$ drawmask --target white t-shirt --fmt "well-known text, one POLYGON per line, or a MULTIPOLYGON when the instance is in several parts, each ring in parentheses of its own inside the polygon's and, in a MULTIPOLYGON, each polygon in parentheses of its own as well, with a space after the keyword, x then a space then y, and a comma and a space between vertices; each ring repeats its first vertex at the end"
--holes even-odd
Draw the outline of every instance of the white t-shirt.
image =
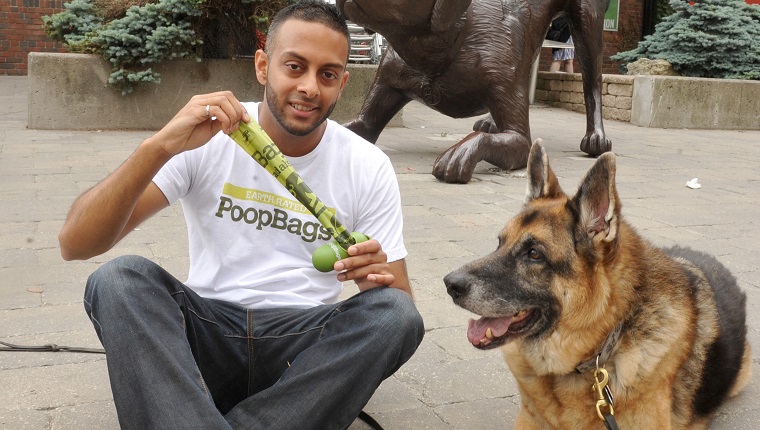
MULTIPOLYGON (((190 263, 187 285, 203 297, 229 301, 248 308, 292 307, 301 308, 336 302, 342 287, 334 272, 322 273, 313 268, 311 257, 313 251, 333 239, 312 214, 302 205, 272 176, 224 133, 220 132, 201 148, 176 155, 160 170, 153 180, 170 203, 181 200, 188 228, 190 263)), ((286 157, 290 163, 311 189, 328 207, 335 210, 336 217, 350 231, 358 231, 378 240, 387 254, 389 262, 405 258, 407 254, 403 241, 400 194, 394 171, 387 155, 375 146, 329 119, 323 138, 314 150, 302 157, 286 157)), ((258 103, 243 103, 252 118, 258 121, 258 103)))

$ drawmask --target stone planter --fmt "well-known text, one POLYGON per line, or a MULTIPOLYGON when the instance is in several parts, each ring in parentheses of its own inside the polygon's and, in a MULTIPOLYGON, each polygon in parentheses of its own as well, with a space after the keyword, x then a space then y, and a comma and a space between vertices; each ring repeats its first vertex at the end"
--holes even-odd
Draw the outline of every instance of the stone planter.
MULTIPOLYGON (((119 90, 107 84, 110 68, 105 60, 96 55, 48 53, 29 53, 29 108, 28 127, 34 129, 64 129, 95 130, 99 129, 156 130, 166 124, 193 95, 229 89, 242 101, 261 101, 263 96, 263 88, 255 78, 252 59, 220 60, 176 60, 159 65, 155 70, 161 74, 161 83, 139 85, 132 94, 123 96, 119 90)), ((376 66, 351 64, 349 81, 331 117, 339 123, 355 118, 374 79, 376 66)), ((400 112, 388 126, 403 126, 400 112)))
POLYGON ((667 128, 716 129, 747 130, 760 130, 760 81, 656 76, 636 76, 634 80, 631 119, 632 124, 648 127, 667 128))
MULTIPOLYGON (((604 74, 603 78, 602 95, 603 117, 607 119, 629 122, 639 126, 657 128, 726 129, 760 130, 760 81, 695 78, 667 76, 629 76, 604 74)), ((547 104, 585 113, 581 75, 577 73, 572 74, 539 72, 537 79, 536 100, 547 104)))

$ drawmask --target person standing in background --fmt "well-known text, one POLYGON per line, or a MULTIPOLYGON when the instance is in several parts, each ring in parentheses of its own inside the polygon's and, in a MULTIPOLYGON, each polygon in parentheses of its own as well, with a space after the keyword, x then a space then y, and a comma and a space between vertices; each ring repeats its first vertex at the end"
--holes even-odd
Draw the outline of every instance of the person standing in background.
MULTIPOLYGON (((563 71, 567 73, 573 73, 574 48, 552 48, 552 63, 549 70, 551 72, 556 72, 563 71)), ((564 15, 561 15, 553 20, 551 25, 546 35, 546 39, 565 43, 573 44, 569 23, 564 15)))

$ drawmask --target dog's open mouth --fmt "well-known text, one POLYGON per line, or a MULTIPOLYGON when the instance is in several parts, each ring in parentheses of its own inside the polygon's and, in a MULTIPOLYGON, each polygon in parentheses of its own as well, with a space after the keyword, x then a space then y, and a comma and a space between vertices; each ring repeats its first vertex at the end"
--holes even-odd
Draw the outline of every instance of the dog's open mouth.
POLYGON ((533 325, 537 318, 538 312, 534 310, 522 310, 509 317, 483 317, 477 320, 470 319, 467 335, 470 342, 473 346, 482 349, 490 349, 501 345, 519 336, 527 331, 533 325))

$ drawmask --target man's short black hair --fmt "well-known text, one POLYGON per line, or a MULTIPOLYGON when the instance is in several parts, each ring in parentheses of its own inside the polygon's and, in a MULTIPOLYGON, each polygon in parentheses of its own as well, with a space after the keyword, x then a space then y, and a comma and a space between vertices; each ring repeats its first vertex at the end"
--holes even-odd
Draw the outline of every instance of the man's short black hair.
POLYGON ((341 33, 347 38, 347 46, 350 51, 350 34, 345 20, 339 12, 336 6, 319 0, 303 0, 288 6, 277 12, 270 24, 267 36, 267 42, 265 48, 267 55, 271 53, 276 43, 277 35, 280 26, 286 21, 290 19, 296 19, 304 21, 322 24, 333 30, 341 33))

